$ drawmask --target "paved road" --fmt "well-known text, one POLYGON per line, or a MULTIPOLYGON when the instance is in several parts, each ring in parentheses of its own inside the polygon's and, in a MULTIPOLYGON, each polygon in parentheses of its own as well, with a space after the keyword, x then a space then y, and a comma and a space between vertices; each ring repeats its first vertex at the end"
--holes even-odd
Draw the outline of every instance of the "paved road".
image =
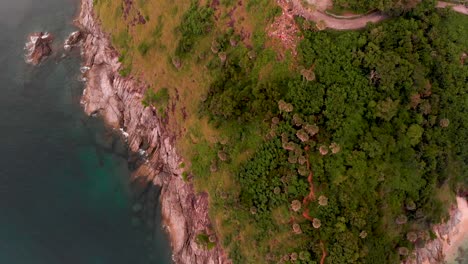
MULTIPOLYGON (((388 18, 388 16, 379 12, 375 12, 356 18, 336 18, 328 15, 320 11, 314 11, 307 9, 302 5, 301 0, 290 0, 289 9, 290 7, 289 13, 290 12, 294 15, 298 15, 317 23, 324 23, 325 27, 338 30, 354 30, 363 28, 369 23, 376 23, 388 18)), ((438 8, 444 8, 450 6, 455 11, 463 14, 468 15, 468 8, 463 5, 458 5, 450 3, 440 1, 436 4, 438 8)), ((279 1, 281 5, 281 0, 279 1)))

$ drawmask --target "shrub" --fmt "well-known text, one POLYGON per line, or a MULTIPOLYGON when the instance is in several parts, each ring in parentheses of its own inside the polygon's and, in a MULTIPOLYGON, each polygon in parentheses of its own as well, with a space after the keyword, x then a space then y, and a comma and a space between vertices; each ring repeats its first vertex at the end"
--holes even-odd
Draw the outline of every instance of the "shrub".
POLYGON ((204 35, 210 31, 213 23, 213 10, 208 7, 200 7, 194 0, 190 7, 182 17, 182 21, 178 29, 181 34, 181 38, 178 43, 176 50, 176 55, 181 57, 186 54, 190 52, 193 48, 198 37, 200 37, 204 35))
POLYGON ((148 52, 150 50, 151 46, 148 42, 144 41, 140 43, 137 48, 141 56, 145 56, 148 52))
POLYGON ((210 238, 207 234, 201 233, 197 235, 196 242, 201 246, 209 250, 211 250, 216 244, 215 242, 211 242, 210 239, 210 238))
POLYGON ((149 106, 161 105, 161 107, 166 108, 168 102, 170 97, 169 96, 168 90, 167 88, 163 88, 156 92, 152 89, 148 88, 145 93, 144 98, 142 102, 144 106, 148 107, 149 106))

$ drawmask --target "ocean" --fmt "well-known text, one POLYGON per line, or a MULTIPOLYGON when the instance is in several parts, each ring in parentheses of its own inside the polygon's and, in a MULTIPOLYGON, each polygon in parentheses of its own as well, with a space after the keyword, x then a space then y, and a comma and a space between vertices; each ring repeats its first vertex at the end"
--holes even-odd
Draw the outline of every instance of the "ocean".
POLYGON ((72 22, 79 5, 78 0, 0 0, 0 7, 0 264, 133 264, 148 263, 163 264, 170 263, 171 254, 168 240, 162 228, 158 205, 156 188, 144 193, 131 184, 127 148, 123 138, 117 133, 106 128, 99 118, 88 117, 83 113, 79 101, 84 85, 80 78, 80 60, 78 50, 62 59, 61 45, 66 36, 74 30, 72 22), (24 60, 24 45, 29 32, 46 31, 55 35, 55 54, 36 67, 27 65, 24 60), (143 202, 155 206, 142 206, 143 202))

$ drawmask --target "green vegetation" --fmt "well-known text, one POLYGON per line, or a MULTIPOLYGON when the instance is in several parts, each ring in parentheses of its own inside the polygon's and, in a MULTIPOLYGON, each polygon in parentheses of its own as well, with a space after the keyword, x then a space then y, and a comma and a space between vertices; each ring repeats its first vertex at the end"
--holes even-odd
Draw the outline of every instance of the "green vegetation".
POLYGON ((211 250, 217 244, 213 241, 210 241, 210 236, 206 235, 208 234, 200 233, 202 234, 198 234, 196 239, 197 243, 208 250, 211 250))
MULTIPOLYGON (((238 6, 235 1, 223 0, 214 10, 204 2, 157 0, 137 1, 138 10, 152 18, 144 25, 129 26, 114 19, 122 10, 122 2, 99 0, 96 9, 121 56, 122 74, 140 73, 144 81, 157 87, 167 87, 158 91, 148 88, 142 103, 157 108, 167 116, 169 129, 180 136, 178 147, 185 159, 183 179, 194 183, 197 190, 209 192, 213 229, 234 263, 319 263, 325 251, 325 263, 396 263, 405 258, 410 250, 434 236, 429 230, 431 225, 444 219, 455 192, 467 187, 468 135, 467 59, 462 57, 468 46, 468 18, 445 10, 433 10, 433 3, 426 2, 404 15, 357 32, 311 31, 311 24, 300 18, 295 19, 302 38, 296 56, 274 43, 265 30, 279 12, 273 0, 245 0, 238 6), (174 111, 165 111, 171 97, 176 102, 174 111)), ((345 8, 367 11, 374 8, 396 13, 413 6, 408 2, 372 2, 334 1, 345 8)), ((206 233, 197 234, 198 244, 210 250, 216 243, 206 233)))
POLYGON ((190 52, 195 44, 197 39, 206 34, 210 31, 213 23, 213 12, 211 8, 207 7, 200 7, 196 1, 192 1, 190 8, 185 13, 182 18, 182 22, 178 28, 181 35, 181 39, 180 39, 176 49, 176 56, 182 56, 190 52))
MULTIPOLYGON (((222 211, 227 216, 222 218, 224 242, 236 263, 264 263, 271 260, 288 259, 306 251, 313 259, 299 263, 315 263, 323 255, 321 243, 327 253, 326 263, 396 263, 405 258, 405 249, 413 249, 415 240, 421 243, 429 239, 428 228, 446 217, 446 204, 438 196, 445 185, 453 192, 466 185, 468 152, 463 147, 468 139, 468 115, 466 111, 468 68, 459 60, 468 44, 468 28, 468 19, 452 13, 439 13, 419 9, 410 16, 375 25, 362 32, 321 32, 303 31, 304 39, 300 45, 300 67, 313 70, 315 81, 306 81, 306 69, 302 75, 292 73, 272 74, 260 79, 258 69, 265 69, 261 56, 268 56, 266 51, 254 61, 248 58, 247 50, 228 51, 229 62, 217 73, 202 109, 222 131, 229 130, 234 139, 230 144, 218 145, 218 151, 209 150, 201 167, 193 160, 198 178, 210 174, 208 157, 215 163, 222 164, 235 175, 236 188, 224 188, 220 185, 211 191, 213 211, 222 211), (253 156, 237 165, 228 164, 243 154, 232 152, 256 133, 250 129, 251 123, 262 123, 265 140, 257 147, 253 156), (293 200, 304 201, 297 211, 288 208, 293 200), (317 202, 319 195, 327 201, 325 207, 317 202), (241 239, 233 239, 240 228, 241 239), (219 152, 230 156, 225 162, 219 152), (256 248, 256 253, 247 253, 248 248, 256 248), (309 184, 309 177, 313 184, 313 196, 309 184), (303 214, 315 220, 314 225, 303 214)), ((281 64, 275 63, 272 72, 281 64)))
POLYGON ((167 88, 163 88, 159 89, 156 93, 153 89, 149 88, 145 91, 144 99, 143 97, 142 104, 145 106, 153 106, 157 108, 158 110, 159 115, 164 118, 165 116, 165 111, 167 107, 170 97, 167 88))

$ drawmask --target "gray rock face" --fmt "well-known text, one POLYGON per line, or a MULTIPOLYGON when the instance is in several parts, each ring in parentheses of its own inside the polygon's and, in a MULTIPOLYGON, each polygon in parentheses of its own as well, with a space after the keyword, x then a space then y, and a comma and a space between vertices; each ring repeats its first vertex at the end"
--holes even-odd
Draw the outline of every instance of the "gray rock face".
POLYGON ((90 115, 100 114, 108 125, 116 129, 121 129, 128 141, 129 147, 133 152, 144 152, 148 160, 137 168, 132 176, 133 180, 161 186, 160 199, 164 223, 168 228, 173 251, 173 259, 175 263, 192 263, 208 264, 229 263, 218 242, 217 246, 210 250, 202 249, 196 242, 197 235, 201 233, 213 233, 208 213, 208 194, 196 194, 192 185, 184 181, 182 177, 182 169, 178 168, 182 161, 175 150, 173 137, 167 130, 153 107, 144 107, 141 103, 145 89, 145 85, 130 77, 122 77, 117 73, 121 65, 118 61, 118 54, 112 47, 107 35, 102 32, 100 25, 94 17, 93 6, 93 0, 82 0, 78 23, 83 33, 82 53, 83 57, 83 67, 88 70, 84 73, 88 79, 82 98, 82 104, 86 113, 90 115))
POLYGON ((50 46, 53 41, 53 37, 50 33, 36 32, 29 35, 28 40, 25 46, 26 54, 26 62, 33 65, 38 65, 44 58, 48 56, 52 53, 52 49, 50 46))
POLYGON ((433 226, 432 230, 437 236, 437 238, 424 244, 424 247, 418 248, 410 255, 407 261, 403 262, 403 264, 423 264, 428 263, 432 264, 441 263, 445 263, 444 243, 450 241, 452 235, 458 233, 458 225, 461 220, 461 213, 456 204, 450 209, 449 220, 445 223, 444 223, 433 226))
POLYGON ((80 31, 74 31, 76 32, 72 32, 65 41, 64 44, 64 49, 68 51, 77 46, 80 44, 84 36, 84 34, 80 31))

